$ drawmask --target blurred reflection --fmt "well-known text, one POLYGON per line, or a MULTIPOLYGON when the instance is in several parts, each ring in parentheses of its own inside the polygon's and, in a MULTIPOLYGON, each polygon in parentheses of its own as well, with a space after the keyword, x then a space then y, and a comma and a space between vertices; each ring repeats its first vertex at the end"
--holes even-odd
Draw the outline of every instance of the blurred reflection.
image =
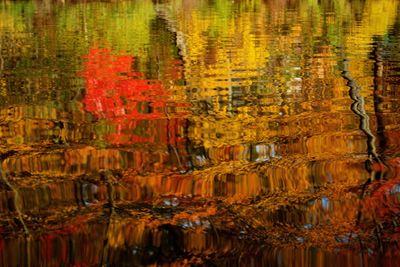
POLYGON ((400 58, 399 4, 397 0, 335 1, 272 1, 182 0, 154 1, 0 1, 0 265, 5 266, 186 266, 190 265, 243 266, 363 266, 396 265, 398 261, 399 131, 398 93, 400 58))
POLYGON ((89 52, 83 75, 86 79, 86 92, 83 101, 86 110, 93 114, 98 119, 104 119, 112 124, 115 131, 105 137, 111 144, 152 143, 171 144, 175 145, 180 142, 184 141, 184 136, 179 137, 179 133, 184 133, 183 127, 185 123, 184 118, 185 114, 175 112, 171 115, 168 100, 170 94, 160 81, 154 80, 145 80, 142 72, 136 72, 131 69, 134 64, 134 58, 130 56, 113 56, 110 50, 105 48, 92 48, 89 52))

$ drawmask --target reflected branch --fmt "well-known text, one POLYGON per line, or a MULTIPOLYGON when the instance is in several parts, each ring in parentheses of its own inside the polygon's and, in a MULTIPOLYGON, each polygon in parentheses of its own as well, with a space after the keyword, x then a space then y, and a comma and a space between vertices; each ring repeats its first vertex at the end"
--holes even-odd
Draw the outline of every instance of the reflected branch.
POLYGON ((104 174, 104 179, 107 186, 108 201, 109 209, 107 225, 106 230, 106 234, 103 245, 103 251, 101 257, 100 265, 98 266, 108 266, 108 262, 109 240, 109 233, 111 222, 114 216, 115 212, 114 194, 115 190, 113 186, 113 184, 110 178, 112 174, 108 171, 107 170, 104 174))
MULTIPOLYGON (((360 129, 367 137, 367 146, 369 159, 368 160, 371 165, 375 162, 383 164, 381 157, 378 153, 376 147, 376 137, 372 132, 370 126, 370 120, 368 115, 365 109, 365 103, 364 98, 361 94, 361 86, 357 82, 351 75, 349 68, 349 60, 343 57, 343 67, 342 76, 347 82, 349 88, 349 95, 353 102, 351 106, 351 110, 360 118, 360 129)), ((374 180, 374 175, 372 175, 370 179, 374 180)))
POLYGON ((29 235, 30 234, 28 229, 25 223, 22 215, 23 215, 22 211, 21 210, 21 202, 18 190, 9 182, 7 178, 2 169, 1 163, 0 165, 0 177, 3 182, 13 191, 14 195, 14 196, 13 200, 16 212, 17 212, 18 218, 20 222, 23 227, 25 234, 29 235))
MULTIPOLYGON (((367 146, 368 152, 367 169, 370 173, 370 176, 362 186, 360 195, 360 199, 364 198, 367 188, 373 181, 381 179, 387 168, 385 163, 377 152, 376 143, 377 139, 370 129, 369 117, 365 109, 365 102, 363 97, 361 94, 361 87, 351 75, 349 68, 349 60, 345 58, 343 51, 342 50, 343 67, 342 76, 347 82, 350 97, 353 101, 351 109, 360 119, 360 129, 367 137, 367 146), (378 163, 382 168, 382 170, 374 170, 373 165, 374 163, 378 163)), ((375 227, 374 234, 377 241, 380 252, 383 252, 382 234, 379 228, 379 224, 375 220, 375 227)), ((362 214, 362 204, 360 204, 356 220, 356 226, 360 225, 362 214)), ((374 88, 374 97, 376 93, 376 88, 374 88)))
POLYGON ((31 266, 31 252, 32 236, 23 218, 21 208, 22 204, 18 190, 9 182, 2 168, 2 162, 0 162, 0 179, 13 191, 14 195, 13 202, 14 202, 15 210, 17 213, 18 219, 22 226, 26 237, 26 246, 27 252, 26 250, 27 256, 27 266, 31 266))

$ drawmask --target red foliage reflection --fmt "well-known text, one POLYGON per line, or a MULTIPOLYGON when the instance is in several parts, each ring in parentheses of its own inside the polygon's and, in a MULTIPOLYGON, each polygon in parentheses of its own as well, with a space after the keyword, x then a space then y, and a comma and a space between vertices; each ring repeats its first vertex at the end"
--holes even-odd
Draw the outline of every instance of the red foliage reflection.
MULTIPOLYGON (((376 243, 374 249, 378 249, 378 244, 382 250, 383 240, 386 248, 385 255, 398 257, 399 253, 398 247, 398 243, 400 239, 400 228, 397 222, 400 211, 400 158, 394 158, 386 162, 387 166, 390 171, 392 178, 375 181, 370 185, 367 196, 361 200, 361 213, 362 217, 360 225, 364 232, 369 233, 376 243)), ((376 163, 372 168, 376 171, 382 171, 386 167, 381 164, 376 163)))
POLYGON ((167 114, 167 110, 169 94, 160 81, 145 79, 143 73, 131 70, 134 63, 134 57, 127 55, 112 55, 111 49, 105 48, 92 48, 86 58, 85 67, 83 74, 86 79, 86 95, 83 101, 86 110, 93 114, 97 119, 105 119, 115 126, 115 132, 106 136, 106 138, 110 143, 117 144, 126 144, 142 142, 158 143, 169 144, 181 141, 178 136, 179 128, 183 127, 184 121, 182 118, 171 118, 167 114))
MULTIPOLYGON (((400 158, 394 158, 386 162, 394 175, 394 177, 388 180, 384 180, 376 181, 371 185, 371 191, 369 195, 362 201, 362 211, 365 217, 370 220, 374 220, 378 222, 383 222, 392 220, 395 216, 395 215, 400 213, 400 167, 400 158)), ((376 171, 380 171, 384 169, 384 165, 376 163, 372 168, 376 171)))

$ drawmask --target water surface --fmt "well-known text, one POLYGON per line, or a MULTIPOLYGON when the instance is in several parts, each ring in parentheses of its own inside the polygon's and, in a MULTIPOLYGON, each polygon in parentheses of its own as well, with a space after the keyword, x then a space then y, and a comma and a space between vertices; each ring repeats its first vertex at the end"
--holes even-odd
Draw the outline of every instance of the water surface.
POLYGON ((400 135, 399 90, 400 78, 400 6, 397 0, 364 0, 230 1, 226 0, 110 1, 0 1, 0 266, 384 266, 395 266, 399 259, 400 135))

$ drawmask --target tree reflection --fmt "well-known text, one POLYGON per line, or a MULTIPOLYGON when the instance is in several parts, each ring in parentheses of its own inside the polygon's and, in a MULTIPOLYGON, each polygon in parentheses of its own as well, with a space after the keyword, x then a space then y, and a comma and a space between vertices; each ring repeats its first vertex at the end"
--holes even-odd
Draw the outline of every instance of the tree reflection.
POLYGON ((163 85, 161 81, 148 79, 145 78, 143 73, 138 71, 134 71, 132 67, 135 63, 136 58, 128 55, 113 55, 111 49, 107 48, 92 48, 86 58, 85 69, 82 75, 86 78, 86 94, 84 99, 85 109, 91 113, 97 119, 103 119, 110 123, 114 127, 115 131, 106 136, 107 141, 113 144, 151 143, 168 144, 176 144, 184 140, 180 135, 184 122, 185 113, 177 113, 169 115, 170 106, 174 104, 169 100, 171 95, 163 85))

